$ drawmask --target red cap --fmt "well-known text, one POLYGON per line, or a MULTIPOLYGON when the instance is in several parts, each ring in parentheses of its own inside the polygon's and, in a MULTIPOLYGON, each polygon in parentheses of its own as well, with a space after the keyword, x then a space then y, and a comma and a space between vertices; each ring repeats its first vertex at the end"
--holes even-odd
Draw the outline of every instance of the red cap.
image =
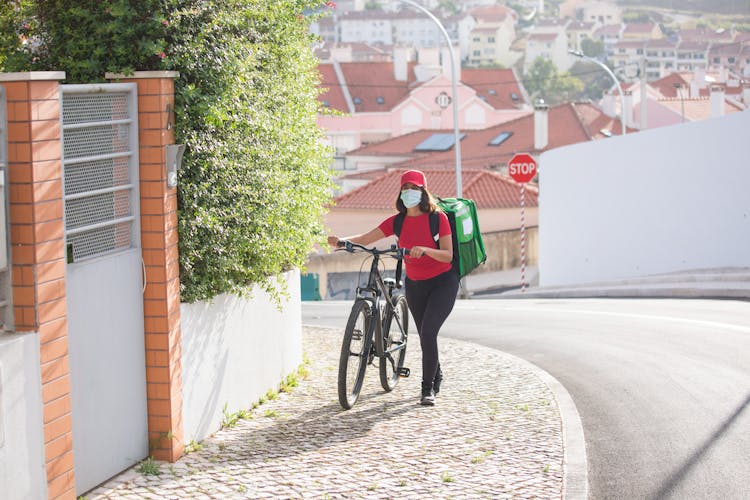
POLYGON ((401 186, 407 183, 411 183, 419 187, 423 187, 426 183, 425 176, 423 172, 418 170, 410 170, 401 175, 401 186))

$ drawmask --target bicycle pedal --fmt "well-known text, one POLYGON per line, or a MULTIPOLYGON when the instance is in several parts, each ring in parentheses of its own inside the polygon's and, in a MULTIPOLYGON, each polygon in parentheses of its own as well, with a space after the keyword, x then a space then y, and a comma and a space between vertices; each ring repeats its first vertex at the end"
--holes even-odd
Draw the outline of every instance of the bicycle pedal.
POLYGON ((403 367, 398 370, 398 376, 402 378, 408 378, 410 374, 410 369, 405 367, 403 367))

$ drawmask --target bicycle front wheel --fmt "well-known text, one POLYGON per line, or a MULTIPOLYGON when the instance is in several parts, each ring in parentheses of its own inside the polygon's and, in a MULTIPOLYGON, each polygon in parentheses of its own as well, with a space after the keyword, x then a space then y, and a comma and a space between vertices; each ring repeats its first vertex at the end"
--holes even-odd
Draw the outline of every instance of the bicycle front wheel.
POLYGON ((399 295, 395 300, 395 308, 387 307, 386 318, 383 329, 385 357, 381 359, 379 364, 381 384, 384 390, 388 392, 394 389, 398 382, 400 371, 403 367, 406 354, 409 320, 407 301, 403 295, 399 295))
POLYGON ((345 409, 351 409, 356 402, 362 387, 366 368, 372 344, 372 336, 374 324, 370 304, 364 300, 356 300, 353 306, 346 327, 340 354, 338 378, 338 396, 341 406, 345 409))

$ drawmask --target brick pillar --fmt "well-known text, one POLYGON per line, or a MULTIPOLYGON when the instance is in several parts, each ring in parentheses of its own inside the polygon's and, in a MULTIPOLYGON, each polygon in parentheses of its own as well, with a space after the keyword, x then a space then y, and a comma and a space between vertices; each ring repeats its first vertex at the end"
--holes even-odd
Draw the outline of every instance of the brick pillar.
POLYGON ((173 117, 171 113, 174 103, 174 80, 179 73, 154 71, 150 72, 136 72, 131 76, 107 74, 106 79, 137 83, 138 93, 141 232, 142 253, 146 268, 147 285, 144 296, 144 315, 148 409, 149 442, 154 459, 176 461, 184 451, 182 411, 181 347, 179 277, 177 237, 176 188, 166 188, 166 145, 174 144, 173 117))
POLYGON ((61 129, 59 98, 59 81, 65 78, 64 72, 0 73, 0 84, 5 87, 7 102, 8 162, 10 197, 10 234, 15 331, 39 332, 46 472, 49 499, 75 498, 75 490, 65 286, 66 260, 64 241, 61 129))

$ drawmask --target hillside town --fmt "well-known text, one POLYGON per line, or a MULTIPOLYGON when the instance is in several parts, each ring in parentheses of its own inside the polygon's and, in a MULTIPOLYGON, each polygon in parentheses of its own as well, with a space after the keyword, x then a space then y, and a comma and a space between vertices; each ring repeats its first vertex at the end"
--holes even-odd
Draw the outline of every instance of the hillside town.
MULTIPOLYGON (((424 13, 401 2, 364 2, 360 0, 341 0, 311 28, 319 37, 321 105, 331 112, 320 114, 318 121, 335 151, 334 169, 339 172, 340 196, 357 187, 363 204, 369 203, 375 180, 393 170, 410 168, 453 170, 454 120, 461 131, 462 164, 468 168, 485 169, 501 175, 484 179, 492 183, 506 175, 507 162, 517 151, 537 155, 556 147, 739 112, 750 107, 750 33, 736 28, 715 28, 683 16, 650 15, 628 9, 613 1, 589 0, 496 2, 484 0, 469 0, 459 3, 428 1, 419 3, 439 19, 451 41, 450 51, 438 25, 424 13), (558 75, 586 76, 597 72, 606 82, 599 96, 554 103, 540 90, 531 91, 533 66, 549 61, 558 75), (610 68, 618 81, 613 81, 591 59, 610 68), (454 119, 452 104, 454 82, 459 114, 454 119), (589 65, 579 66, 583 55, 589 65)), ((490 209, 503 201, 484 198, 479 208, 490 209)), ((352 196, 346 196, 347 207, 351 208, 352 196)), ((335 221, 336 207, 329 216, 335 221)))

